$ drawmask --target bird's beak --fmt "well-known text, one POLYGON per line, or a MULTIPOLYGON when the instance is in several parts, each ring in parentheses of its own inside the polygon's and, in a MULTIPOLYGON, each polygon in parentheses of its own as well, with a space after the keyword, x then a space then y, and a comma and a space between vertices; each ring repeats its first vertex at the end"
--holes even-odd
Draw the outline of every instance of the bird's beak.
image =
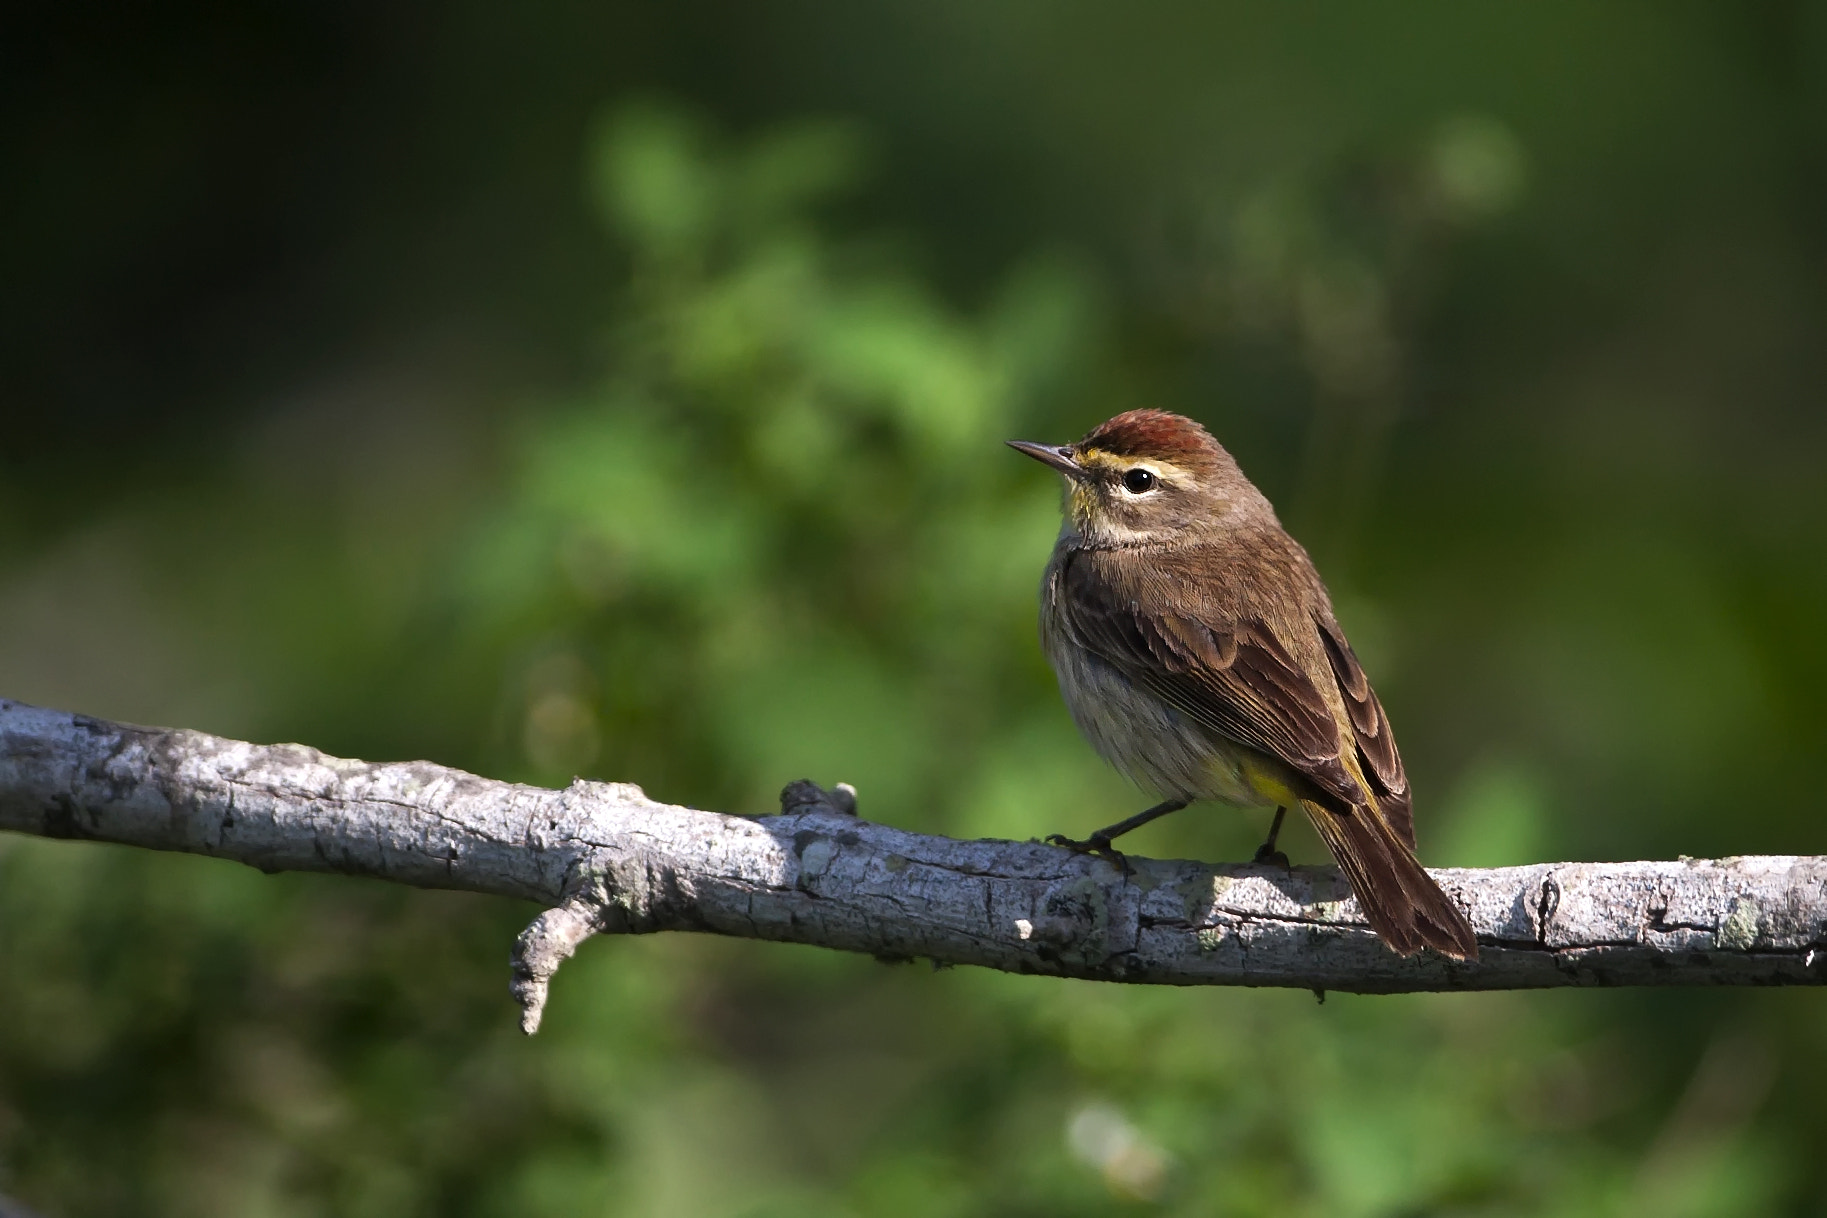
POLYGON ((1070 477, 1083 478, 1086 471, 1075 461, 1069 446, 1056 446, 1027 441, 1011 440, 1006 442, 1008 446, 1047 465, 1070 477))

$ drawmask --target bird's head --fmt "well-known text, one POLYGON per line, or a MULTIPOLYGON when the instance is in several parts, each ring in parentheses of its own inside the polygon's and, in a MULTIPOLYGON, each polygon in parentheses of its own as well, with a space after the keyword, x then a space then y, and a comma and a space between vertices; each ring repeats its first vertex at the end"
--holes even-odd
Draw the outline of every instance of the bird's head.
POLYGON ((1055 446, 1026 441, 1009 441, 1009 446, 1058 470, 1066 477, 1066 530, 1088 545, 1119 547, 1180 542, 1256 520, 1275 521, 1272 507, 1243 474, 1229 453, 1197 421, 1158 410, 1131 410, 1106 421, 1075 443, 1055 446))

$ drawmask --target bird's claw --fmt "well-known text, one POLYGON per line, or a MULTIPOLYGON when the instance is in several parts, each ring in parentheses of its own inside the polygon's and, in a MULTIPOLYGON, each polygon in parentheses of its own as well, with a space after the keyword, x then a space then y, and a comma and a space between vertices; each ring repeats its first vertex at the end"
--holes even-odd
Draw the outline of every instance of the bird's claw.
POLYGON ((1060 846, 1079 854, 1086 854, 1103 857, 1112 862, 1125 875, 1133 874, 1134 869, 1124 855, 1112 846, 1110 840, 1099 835, 1094 835, 1088 839, 1073 839, 1058 833, 1046 836, 1045 843, 1060 846))
POLYGON ((1253 865, 1268 866, 1275 866, 1291 873, 1291 862, 1285 853, 1272 848, 1266 843, 1257 850, 1252 860, 1253 865))

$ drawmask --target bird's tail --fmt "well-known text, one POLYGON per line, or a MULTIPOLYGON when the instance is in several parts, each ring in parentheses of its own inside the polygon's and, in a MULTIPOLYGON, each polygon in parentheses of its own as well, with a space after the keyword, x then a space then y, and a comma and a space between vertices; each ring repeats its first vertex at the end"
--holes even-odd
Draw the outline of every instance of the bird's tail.
POLYGON ((1397 953, 1407 957, 1425 946, 1458 960, 1476 961, 1478 950, 1474 931, 1461 909, 1429 876, 1408 844, 1374 807, 1359 806, 1340 811, 1310 800, 1301 803, 1346 877, 1372 929, 1397 953))

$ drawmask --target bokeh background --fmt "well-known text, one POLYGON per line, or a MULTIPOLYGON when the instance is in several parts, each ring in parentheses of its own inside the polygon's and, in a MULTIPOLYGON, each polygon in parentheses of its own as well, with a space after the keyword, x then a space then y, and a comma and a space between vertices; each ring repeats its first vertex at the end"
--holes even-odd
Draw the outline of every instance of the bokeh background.
MULTIPOLYGON (((1056 526, 1054 480, 999 441, 1071 438, 1123 407, 1186 411, 1221 436, 1315 554, 1400 732, 1431 864, 1827 852, 1820 767, 1827 724, 1827 9, 1802 3, 1456 6, 717 3, 231 5, 190 3, 25 6, 0 44, 0 694, 49 706, 380 759, 424 757, 513 780, 632 780, 662 800, 763 813, 789 778, 853 781, 870 819, 961 836, 1084 832, 1140 805, 1075 737, 1034 640, 1034 590, 1056 526)), ((682 936, 591 941, 559 977, 543 1032, 522 1039, 506 992, 508 943, 534 911, 515 903, 74 843, 0 839, 0 1189, 49 1215, 1327 1215, 1827 1214, 1827 1007, 1813 991, 1565 993, 1379 998, 1097 986, 682 936)), ((1145 853, 1247 858, 1265 818, 1208 809, 1138 834, 1145 853)))

